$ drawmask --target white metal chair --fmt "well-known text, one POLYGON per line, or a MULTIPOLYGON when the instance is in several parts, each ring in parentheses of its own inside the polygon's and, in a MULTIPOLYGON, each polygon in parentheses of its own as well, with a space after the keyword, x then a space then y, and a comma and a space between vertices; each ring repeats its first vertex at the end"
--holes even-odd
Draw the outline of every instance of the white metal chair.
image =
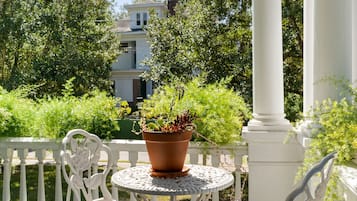
POLYGON ((62 142, 62 149, 61 154, 63 175, 68 185, 67 195, 66 199, 67 201, 71 200, 71 193, 73 190, 73 199, 77 201, 81 201, 82 196, 87 201, 114 201, 106 185, 106 178, 110 170, 112 164, 110 148, 102 143, 99 137, 84 130, 80 129, 75 129, 68 132, 62 142), (101 151, 103 151, 108 155, 108 159, 104 166, 104 171, 98 171, 98 164, 101 151), (102 197, 98 199, 100 189, 102 197))
POLYGON ((337 153, 334 152, 327 155, 317 164, 312 167, 306 174, 299 186, 296 188, 287 196, 286 201, 293 201, 299 196, 306 193, 306 197, 305 201, 323 201, 327 187, 327 184, 331 175, 335 158, 337 153), (313 180, 314 176, 318 176, 320 178, 317 180, 313 180))

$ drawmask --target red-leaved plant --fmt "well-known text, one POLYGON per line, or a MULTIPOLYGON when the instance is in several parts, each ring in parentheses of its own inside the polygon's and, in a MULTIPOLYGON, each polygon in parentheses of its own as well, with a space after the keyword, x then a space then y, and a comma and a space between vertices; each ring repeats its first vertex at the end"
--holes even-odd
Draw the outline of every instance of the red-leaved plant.
POLYGON ((158 117, 157 119, 150 121, 147 122, 143 117, 140 121, 141 130, 145 131, 151 131, 149 132, 156 131, 171 133, 186 130, 193 130, 195 127, 192 120, 196 119, 196 114, 192 114, 188 109, 181 114, 176 116, 177 117, 173 120, 169 120, 162 117, 158 117))

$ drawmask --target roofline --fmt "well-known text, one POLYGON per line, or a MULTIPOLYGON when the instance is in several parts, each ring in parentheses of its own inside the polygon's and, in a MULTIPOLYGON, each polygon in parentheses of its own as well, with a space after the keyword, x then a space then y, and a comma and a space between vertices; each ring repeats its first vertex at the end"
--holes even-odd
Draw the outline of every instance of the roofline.
POLYGON ((147 3, 131 4, 124 4, 124 8, 128 10, 128 9, 135 8, 146 8, 151 7, 149 8, 156 7, 165 7, 166 9, 166 3, 160 2, 156 2, 158 3, 147 3))

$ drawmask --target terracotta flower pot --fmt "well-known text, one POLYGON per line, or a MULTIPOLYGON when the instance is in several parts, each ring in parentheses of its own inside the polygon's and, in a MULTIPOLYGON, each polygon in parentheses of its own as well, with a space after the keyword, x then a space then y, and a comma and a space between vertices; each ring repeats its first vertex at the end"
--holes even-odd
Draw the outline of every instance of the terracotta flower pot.
POLYGON ((146 147, 149 155, 149 159, 152 166, 153 172, 165 172, 169 173, 176 172, 181 172, 183 169, 188 146, 190 140, 192 136, 192 130, 185 130, 185 131, 173 133, 164 133, 156 131, 150 132, 143 132, 143 138, 146 142, 146 147))

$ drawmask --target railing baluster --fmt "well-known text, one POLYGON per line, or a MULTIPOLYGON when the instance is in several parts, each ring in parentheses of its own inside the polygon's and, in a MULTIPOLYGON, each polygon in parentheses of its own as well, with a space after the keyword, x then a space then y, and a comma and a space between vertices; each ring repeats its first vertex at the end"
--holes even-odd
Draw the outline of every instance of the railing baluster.
POLYGON ((55 188, 55 201, 61 201, 63 200, 62 195, 62 185, 61 168, 61 164, 62 162, 60 156, 60 150, 57 150, 53 151, 53 156, 56 163, 56 178, 55 183, 56 181, 55 188))
POLYGON ((138 159, 138 152, 136 151, 129 151, 129 160, 131 167, 135 167, 137 163, 138 159))
POLYGON ((190 158, 190 163, 193 164, 198 164, 198 152, 197 151, 193 151, 189 154, 190 158))
POLYGON ((220 155, 221 157, 219 150, 214 150, 211 154, 211 160, 212 166, 217 167, 220 165, 220 155))
MULTIPOLYGON (((120 153, 118 149, 116 148, 119 146, 112 146, 111 144, 109 145, 112 151, 112 157, 113 161, 112 168, 112 174, 116 173, 118 169, 118 163, 117 165, 120 155, 120 153)), ((119 201, 118 190, 115 186, 112 186, 111 193, 112 191, 112 196, 115 201, 119 201)))
POLYGON ((241 190, 241 175, 242 159, 242 155, 238 153, 236 153, 234 158, 235 172, 235 198, 233 198, 237 201, 241 201, 242 197, 241 190))
POLYGON ((20 177, 20 193, 19 198, 20 196, 20 201, 27 201, 27 190, 26 173, 26 158, 28 153, 28 149, 21 149, 17 150, 20 160, 20 170, 21 168, 20 177))
MULTIPOLYGON (((93 199, 97 199, 99 196, 99 190, 98 188, 100 187, 97 188, 93 190, 92 191, 92 197, 93 199)), ((93 164, 93 168, 92 168, 93 170, 92 175, 96 174, 97 172, 98 174, 98 164, 93 164)))
POLYGON ((3 165, 4 169, 3 174, 3 193, 2 198, 3 196, 3 201, 9 201, 11 200, 10 193, 10 189, 11 171, 11 160, 13 153, 13 149, 7 148, 1 150, 3 157, 4 163, 3 165))
MULTIPOLYGON (((195 149, 193 150, 188 150, 189 154, 189 162, 192 164, 198 164, 199 154, 197 150, 195 149)), ((191 201, 193 201, 197 200, 198 196, 196 195, 192 195, 191 197, 191 201)))
MULTIPOLYGON (((128 152, 129 154, 129 160, 131 167, 132 167, 136 166, 138 159, 138 152, 136 151, 130 151, 128 152)), ((135 200, 135 195, 132 193, 130 193, 130 201, 135 201, 136 199, 135 200)))
MULTIPOLYGON (((219 151, 220 150, 215 150, 211 151, 211 160, 212 166, 217 167, 220 165, 220 155, 221 155, 219 151)), ((212 195, 212 200, 215 201, 219 201, 219 192, 213 192, 212 195)))
POLYGON ((43 161, 46 153, 45 154, 45 150, 41 149, 40 150, 36 150, 36 156, 38 160, 38 191, 37 200, 40 201, 45 201, 45 196, 44 179, 44 165, 43 161))

